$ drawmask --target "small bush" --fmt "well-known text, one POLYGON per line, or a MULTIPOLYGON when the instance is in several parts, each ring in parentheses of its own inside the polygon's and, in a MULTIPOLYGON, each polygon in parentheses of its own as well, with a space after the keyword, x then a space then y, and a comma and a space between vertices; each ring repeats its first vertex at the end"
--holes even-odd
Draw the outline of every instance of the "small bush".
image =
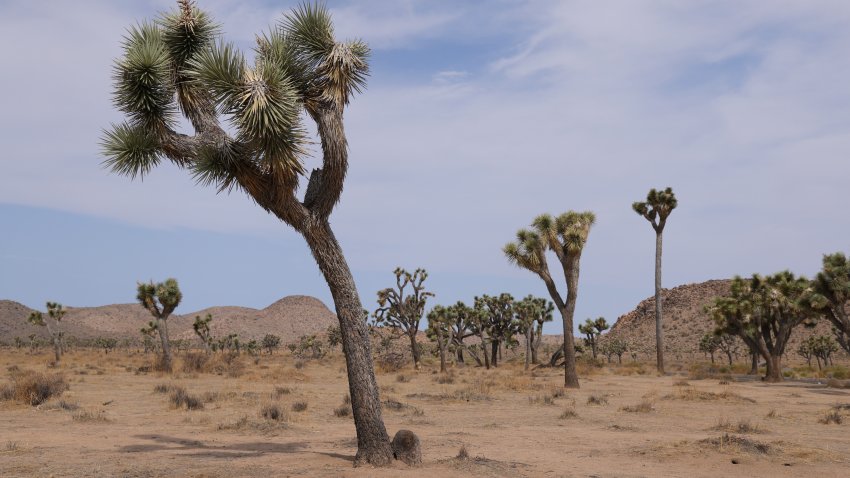
POLYGON ((19 446, 18 447, 18 442, 15 442, 11 440, 7 441, 4 447, 4 451, 10 452, 17 451, 19 446))
POLYGON ((531 396, 528 398, 530 404, 534 404, 553 405, 555 404, 554 399, 551 395, 538 395, 536 396, 531 396))
POLYGON ((826 424, 843 424, 843 418, 841 414, 836 410, 832 410, 822 417, 819 421, 819 423, 826 424))
POLYGON ((108 422, 109 420, 103 411, 96 412, 87 410, 81 410, 72 414, 72 418, 74 421, 87 423, 98 422, 108 422))
POLYGON ((456 458, 460 460, 465 460, 469 459, 469 454, 467 449, 465 445, 462 445, 458 452, 456 458))
POLYGON ((305 364, 306 363, 302 360, 296 360, 294 363, 294 367, 298 370, 300 370, 304 368, 305 364))
POLYGON ((284 395, 288 395, 292 393, 292 389, 288 387, 285 387, 277 386, 272 394, 273 398, 279 398, 284 395))
POLYGON ((308 403, 305 401, 301 400, 293 403, 291 407, 293 411, 297 412, 301 412, 305 411, 308 407, 308 403))
POLYGON ((779 416, 778 411, 777 413, 776 409, 771 409, 766 416, 766 418, 778 418, 779 416))
POLYGON ((572 408, 567 408, 560 414, 559 419, 564 420, 568 419, 577 418, 578 416, 576 411, 572 408))
POLYGON ((437 377, 436 382, 439 384, 452 384, 455 382, 455 378, 454 374, 441 374, 437 377))
POLYGON ((346 405, 342 405, 334 409, 334 415, 337 417, 346 417, 350 416, 352 411, 350 406, 346 405))
POLYGON ((174 407, 179 408, 184 407, 188 410, 199 410, 204 408, 202 400, 198 397, 190 394, 182 387, 174 386, 171 391, 169 399, 174 407))
POLYGON ((637 404, 628 406, 621 407, 620 410, 625 412, 634 413, 648 413, 654 411, 653 403, 647 400, 643 400, 637 404))
POLYGON ((209 360, 209 356, 207 354, 194 352, 188 352, 183 359, 182 370, 185 373, 196 373, 203 372, 209 360))
POLYGON ((265 419, 270 420, 278 421, 285 420, 285 413, 278 404, 265 404, 260 410, 260 416, 265 419))
POLYGON ((40 405, 52 397, 59 396, 69 388, 63 377, 58 374, 47 374, 30 371, 24 371, 11 373, 11 383, 0 388, 0 399, 5 400, 14 400, 34 406, 40 405))
POLYGON ((601 394, 592 394, 588 396, 587 403, 589 405, 607 405, 608 401, 606 397, 601 394))
POLYGON ((154 388, 154 392, 163 394, 168 393, 174 389, 175 388, 173 385, 161 383, 161 384, 156 385, 154 388))
POLYGON ((406 383, 410 381, 410 378, 403 374, 399 374, 396 378, 396 381, 400 383, 406 383))

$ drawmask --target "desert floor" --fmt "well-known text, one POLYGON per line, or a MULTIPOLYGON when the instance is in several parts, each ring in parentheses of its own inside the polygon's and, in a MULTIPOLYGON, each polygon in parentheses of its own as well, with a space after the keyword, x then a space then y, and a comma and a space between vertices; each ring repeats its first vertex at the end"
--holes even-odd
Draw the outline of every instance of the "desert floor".
POLYGON ((58 400, 54 398, 36 407, 15 402, 0 402, 0 477, 37 476, 228 477, 241 476, 592 476, 601 477, 850 476, 850 393, 816 384, 793 382, 776 385, 712 378, 688 380, 686 376, 637 375, 635 366, 583 370, 581 390, 563 392, 561 370, 543 369, 525 373, 520 365, 508 364, 489 371, 473 367, 453 369, 453 383, 441 383, 432 363, 422 369, 379 374, 385 420, 390 436, 400 429, 414 430, 422 440, 424 466, 412 469, 398 463, 387 469, 351 466, 357 445, 351 416, 336 416, 335 409, 344 409, 347 386, 341 357, 299 363, 287 353, 259 359, 243 358, 244 370, 227 373, 138 373, 137 368, 151 358, 135 353, 70 352, 59 369, 46 369, 49 356, 6 350, 0 351, 0 366, 62 373, 71 386, 58 400), (180 385, 204 402, 202 410, 189 410, 173 406, 167 393, 155 392, 156 385, 180 385), (277 421, 261 417, 261 408, 276 404, 282 415, 277 421), (843 424, 820 423, 829 412, 844 416, 843 424), (306 402, 306 411, 293 411, 295 402, 306 402), (470 457, 457 458, 462 446, 470 457))

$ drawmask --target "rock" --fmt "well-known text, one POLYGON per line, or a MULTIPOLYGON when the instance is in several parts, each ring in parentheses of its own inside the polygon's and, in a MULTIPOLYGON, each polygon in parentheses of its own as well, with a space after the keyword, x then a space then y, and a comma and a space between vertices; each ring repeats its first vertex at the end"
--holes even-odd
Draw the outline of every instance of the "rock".
POLYGON ((422 461, 421 448, 420 441, 416 434, 409 430, 399 430, 394 437, 391 445, 395 459, 399 460, 410 466, 416 466, 421 465, 422 461))

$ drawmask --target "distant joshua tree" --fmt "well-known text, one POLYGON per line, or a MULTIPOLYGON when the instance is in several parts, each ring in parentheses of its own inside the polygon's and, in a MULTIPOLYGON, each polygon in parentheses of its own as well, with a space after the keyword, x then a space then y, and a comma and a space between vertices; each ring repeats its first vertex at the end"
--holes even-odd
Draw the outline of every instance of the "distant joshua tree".
POLYGON ((416 336, 419 330, 419 325, 424 313, 427 298, 435 295, 430 292, 426 291, 423 284, 428 275, 424 269, 416 269, 412 274, 400 267, 395 269, 394 273, 396 277, 396 288, 389 288, 378 291, 377 296, 378 307, 374 314, 377 324, 395 328, 409 337, 415 370, 420 368, 420 351, 416 341, 416 336), (410 290, 406 290, 409 285, 410 290))
POLYGON ((700 338, 698 350, 711 357, 710 358, 712 364, 716 363, 714 354, 719 350, 720 344, 720 338, 718 335, 711 333, 706 333, 700 338))
POLYGON ((564 354, 565 386, 569 388, 579 388, 579 382, 576 370, 573 318, 577 301, 581 254, 585 246, 591 228, 595 221, 595 215, 591 212, 578 212, 570 211, 555 218, 547 214, 539 216, 532 223, 533 231, 525 229, 518 231, 516 241, 505 246, 503 250, 509 261, 536 274, 543 280, 552 299, 561 315, 563 323, 564 341, 562 348, 564 354), (561 264, 567 285, 566 299, 562 298, 549 271, 546 255, 547 250, 553 251, 561 264))
POLYGON ((497 296, 484 295, 480 297, 475 297, 475 308, 482 313, 485 319, 484 325, 489 339, 490 349, 490 356, 489 363, 494 367, 498 366, 500 346, 504 343, 512 342, 513 336, 517 331, 518 323, 514 317, 514 297, 507 293, 502 293, 497 296))
POLYGON ((221 27, 190 0, 178 0, 178 10, 162 14, 156 21, 142 23, 126 32, 122 55, 114 67, 115 105, 129 117, 126 122, 113 126, 103 137, 105 164, 115 172, 130 177, 143 176, 165 159, 190 173, 199 184, 215 186, 220 192, 238 190, 245 192, 256 204, 296 230, 305 239, 331 291, 342 332, 352 406, 358 441, 355 464, 387 465, 394 459, 389 437, 384 426, 366 322, 361 321, 362 304, 342 249, 330 226, 329 217, 341 197, 348 166, 348 148, 343 119, 344 110, 353 96, 364 88, 368 74, 369 47, 361 40, 337 41, 329 10, 322 4, 305 3, 295 8, 267 33, 258 35, 251 62, 232 44, 221 40, 221 27), (303 119, 314 122, 320 143, 322 167, 311 171, 303 196, 296 194, 307 173, 303 161, 312 143, 303 119), (189 135, 178 131, 178 113, 186 118, 194 131, 189 135))
POLYGON ((278 336, 273 334, 266 334, 263 338, 261 343, 262 347, 266 350, 269 355, 272 355, 275 350, 279 348, 282 339, 278 336))
POLYGON ((437 343, 440 357, 440 372, 444 374, 447 370, 446 363, 446 357, 451 339, 451 328, 452 318, 446 307, 437 305, 427 314, 428 326, 426 333, 427 337, 437 343))
POLYGON ((652 188, 648 193, 646 202, 636 202, 632 204, 633 210, 650 222, 656 234, 655 275, 655 304, 656 326, 656 348, 657 368, 659 373, 664 373, 662 314, 662 299, 661 295, 662 281, 662 238, 667 219, 671 212, 677 207, 678 203, 671 187, 661 191, 652 188))
POLYGON ((460 301, 446 309, 450 320, 451 344, 455 351, 457 364, 465 364, 464 351, 465 351, 476 360, 479 366, 483 365, 479 357, 470 352, 470 351, 463 341, 467 338, 475 335, 474 326, 474 321, 470 318, 477 313, 475 309, 468 306, 460 301))
POLYGON ((526 351, 525 352, 525 369, 528 370, 532 362, 537 364, 536 355, 536 350, 541 340, 542 332, 542 326, 546 319, 552 320, 552 312, 554 308, 553 304, 548 300, 530 295, 515 303, 514 310, 517 320, 518 326, 517 330, 525 336, 526 351))
POLYGON ((850 355, 850 316, 847 311, 850 304, 850 261, 845 254, 839 252, 834 254, 824 255, 822 269, 812 282, 812 290, 807 299, 810 306, 819 311, 832 323, 834 335, 843 349, 850 355))
MULTIPOLYGON (((28 318, 28 322, 34 325, 46 327, 51 337, 55 356, 55 362, 59 362, 64 351, 63 342, 64 333, 60 330, 60 322, 67 312, 61 304, 53 302, 47 302, 46 305, 48 318, 46 319, 40 311, 33 311, 28 318)), ((34 340, 32 336, 31 342, 34 340)))
POLYGON ((162 352, 162 363, 163 369, 170 371, 172 363, 171 349, 168 335, 167 320, 182 300, 182 294, 175 279, 170 278, 160 283, 137 283, 137 301, 151 313, 156 321, 156 328, 160 337, 162 352))
POLYGON ((211 334, 210 324, 212 320, 212 315, 208 313, 203 319, 199 315, 194 318, 193 329, 196 335, 198 336, 202 343, 206 352, 209 353, 212 351, 212 347, 214 340, 211 334))
POLYGON ((585 335, 585 344, 591 348, 593 360, 597 358, 597 352, 598 340, 602 333, 610 328, 604 317, 600 317, 595 320, 589 319, 591 318, 586 319, 585 323, 579 325, 579 332, 585 335))
POLYGON ((153 321, 149 321, 148 324, 140 329, 140 333, 142 334, 143 338, 144 353, 148 353, 150 351, 154 351, 156 347, 154 339, 157 332, 157 324, 153 321))

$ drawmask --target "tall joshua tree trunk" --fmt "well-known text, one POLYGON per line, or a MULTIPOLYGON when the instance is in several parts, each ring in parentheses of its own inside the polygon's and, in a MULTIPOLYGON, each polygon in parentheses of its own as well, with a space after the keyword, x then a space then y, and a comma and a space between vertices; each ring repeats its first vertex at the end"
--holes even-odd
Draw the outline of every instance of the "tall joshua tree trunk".
POLYGON ((574 353, 567 353, 567 351, 575 351, 575 345, 573 319, 576 306, 577 298, 579 275, 579 258, 576 256, 571 258, 571 263, 567 275, 567 294, 565 306, 558 309, 562 316, 564 334, 565 380, 565 386, 569 388, 579 388, 579 381, 575 366, 576 362, 574 353))
POLYGON ((662 230, 657 230, 656 235, 655 275, 655 301, 656 345, 657 367, 658 373, 665 373, 664 360, 663 351, 664 353, 662 322, 662 297, 661 293, 662 285, 662 230))
POLYGON ((340 246, 327 222, 320 222, 304 230, 303 234, 320 269, 330 288, 340 326, 343 350, 346 360, 350 395, 358 441, 358 451, 355 459, 355 463, 369 463, 380 466, 389 463, 393 456, 388 435, 382 419, 378 387, 375 378, 374 369, 371 357, 371 348, 367 326, 362 314, 363 308, 351 273, 340 246))
POLYGON ((414 364, 414 369, 419 371, 420 367, 420 357, 419 348, 417 343, 416 338, 417 331, 412 329, 408 333, 409 338, 411 346, 411 351, 414 364))
POLYGON ((525 335, 525 343, 526 347, 525 354, 525 360, 524 369, 527 370, 529 369, 531 358, 531 353, 532 349, 531 345, 531 341, 533 334, 533 321, 532 324, 527 327, 525 335))

